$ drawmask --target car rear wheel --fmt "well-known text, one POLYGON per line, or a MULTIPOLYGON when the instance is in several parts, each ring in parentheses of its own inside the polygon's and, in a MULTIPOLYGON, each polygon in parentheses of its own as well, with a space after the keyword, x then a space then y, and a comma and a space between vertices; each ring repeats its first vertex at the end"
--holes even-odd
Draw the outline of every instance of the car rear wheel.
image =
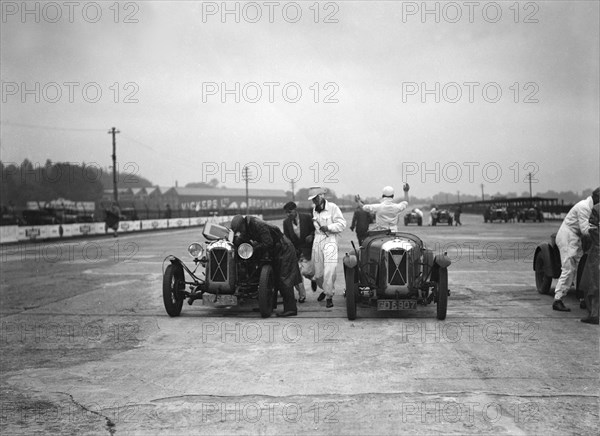
POLYGON ((439 268, 439 275, 437 285, 437 294, 438 298, 437 305, 437 320, 443 320, 446 318, 448 299, 448 275, 447 268, 439 268))
POLYGON ((541 253, 536 257, 535 264, 535 275, 536 285, 537 291, 541 294, 549 294, 552 280, 552 277, 546 275, 544 269, 544 260, 541 253))
POLYGON ((185 298, 181 290, 184 286, 184 278, 183 269, 179 266, 172 264, 167 266, 163 278, 163 300, 166 311, 170 317, 174 317, 179 316, 181 312, 184 299, 185 298))
POLYGON ((271 265, 263 265, 260 276, 258 294, 259 309, 262 317, 267 318, 271 316, 273 308, 274 290, 274 283, 273 270, 271 265))
POLYGON ((346 300, 347 316, 349 320, 355 320, 357 311, 356 304, 356 293, 355 272, 355 268, 345 268, 345 276, 346 290, 345 294, 346 300))

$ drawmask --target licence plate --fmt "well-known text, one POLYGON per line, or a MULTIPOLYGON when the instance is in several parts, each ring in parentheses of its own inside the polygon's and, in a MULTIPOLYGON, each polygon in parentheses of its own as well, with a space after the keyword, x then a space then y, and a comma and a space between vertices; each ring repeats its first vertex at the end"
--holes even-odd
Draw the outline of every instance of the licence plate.
POLYGON ((230 295, 225 295, 203 294, 202 299, 203 305, 214 306, 232 306, 238 304, 236 296, 230 295))
POLYGON ((415 310, 417 307, 417 300, 378 300, 377 305, 377 310, 415 310))

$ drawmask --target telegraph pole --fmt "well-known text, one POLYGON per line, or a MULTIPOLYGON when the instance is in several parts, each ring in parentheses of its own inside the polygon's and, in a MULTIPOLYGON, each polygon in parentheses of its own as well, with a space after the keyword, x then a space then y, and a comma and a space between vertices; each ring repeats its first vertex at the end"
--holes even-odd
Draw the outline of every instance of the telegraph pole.
POLYGON ((113 173, 113 196, 114 200, 118 205, 118 194, 117 183, 116 160, 116 134, 121 132, 112 127, 107 133, 112 134, 112 151, 113 173))
POLYGON ((243 178, 245 181, 246 204, 246 215, 250 214, 249 213, 249 192, 248 188, 249 178, 248 173, 249 169, 246 165, 243 169, 243 178))
POLYGON ((458 198, 457 202, 460 203, 460 191, 457 191, 457 200, 458 198))
POLYGON ((484 184, 479 185, 481 186, 481 189, 482 201, 484 201, 484 184))
POLYGON ((528 175, 529 187, 530 199, 532 199, 532 175, 531 171, 528 175))
POLYGON ((292 197, 292 201, 296 202, 295 201, 295 180, 293 179, 291 179, 291 183, 292 197))

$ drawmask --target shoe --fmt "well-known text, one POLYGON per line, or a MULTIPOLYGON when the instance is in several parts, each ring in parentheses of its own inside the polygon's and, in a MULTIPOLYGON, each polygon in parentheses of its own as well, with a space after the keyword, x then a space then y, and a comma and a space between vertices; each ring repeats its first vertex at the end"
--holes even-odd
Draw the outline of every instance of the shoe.
POLYGON ((311 281, 311 288, 313 292, 316 292, 317 288, 317 284, 315 280, 311 281))
POLYGON ((599 323, 599 318, 597 317, 589 317, 589 316, 586 318, 582 318, 580 321, 584 323, 586 323, 598 325, 599 323))
POLYGON ((562 300, 555 300, 552 306, 553 310, 567 312, 569 312, 571 309, 565 306, 562 300))
POLYGON ((319 296, 318 295, 317 301, 321 302, 322 301, 325 299, 326 295, 323 291, 319 296))
POLYGON ((286 312, 277 313, 276 316, 278 317, 282 317, 297 316, 297 311, 284 311, 286 312))
POLYGON ((305 303, 306 299, 304 296, 303 298, 299 298, 298 301, 298 303, 305 303))
POLYGON ((580 300, 580 309, 585 309, 587 308, 585 300, 580 300))
POLYGON ((331 298, 328 298, 326 301, 326 308, 330 308, 333 307, 333 303, 331 298))

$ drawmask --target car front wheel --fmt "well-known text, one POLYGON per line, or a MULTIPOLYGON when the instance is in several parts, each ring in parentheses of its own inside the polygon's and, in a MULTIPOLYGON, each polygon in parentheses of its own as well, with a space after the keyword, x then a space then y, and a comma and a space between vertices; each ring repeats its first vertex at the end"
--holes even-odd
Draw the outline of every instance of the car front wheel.
POLYGON ((273 308, 274 290, 274 279, 272 265, 263 265, 260 276, 258 294, 259 309, 262 317, 267 318, 271 316, 273 308))
POLYGON ((537 257, 535 261, 535 274, 536 286, 538 293, 543 294, 549 294, 552 281, 552 277, 546 275, 544 269, 544 260, 541 252, 537 257))
POLYGON ((345 294, 346 300, 347 316, 349 320, 355 320, 356 316, 357 309, 356 304, 356 293, 355 272, 354 268, 345 268, 345 276, 346 290, 345 294))
POLYGON ((181 290, 184 286, 184 278, 183 269, 179 266, 172 264, 167 266, 163 278, 163 300, 166 311, 170 317, 174 317, 179 316, 181 312, 184 299, 184 296, 181 290))
POLYGON ((448 299, 448 273, 447 268, 439 268, 439 275, 437 285, 437 320, 443 320, 446 318, 448 299))

